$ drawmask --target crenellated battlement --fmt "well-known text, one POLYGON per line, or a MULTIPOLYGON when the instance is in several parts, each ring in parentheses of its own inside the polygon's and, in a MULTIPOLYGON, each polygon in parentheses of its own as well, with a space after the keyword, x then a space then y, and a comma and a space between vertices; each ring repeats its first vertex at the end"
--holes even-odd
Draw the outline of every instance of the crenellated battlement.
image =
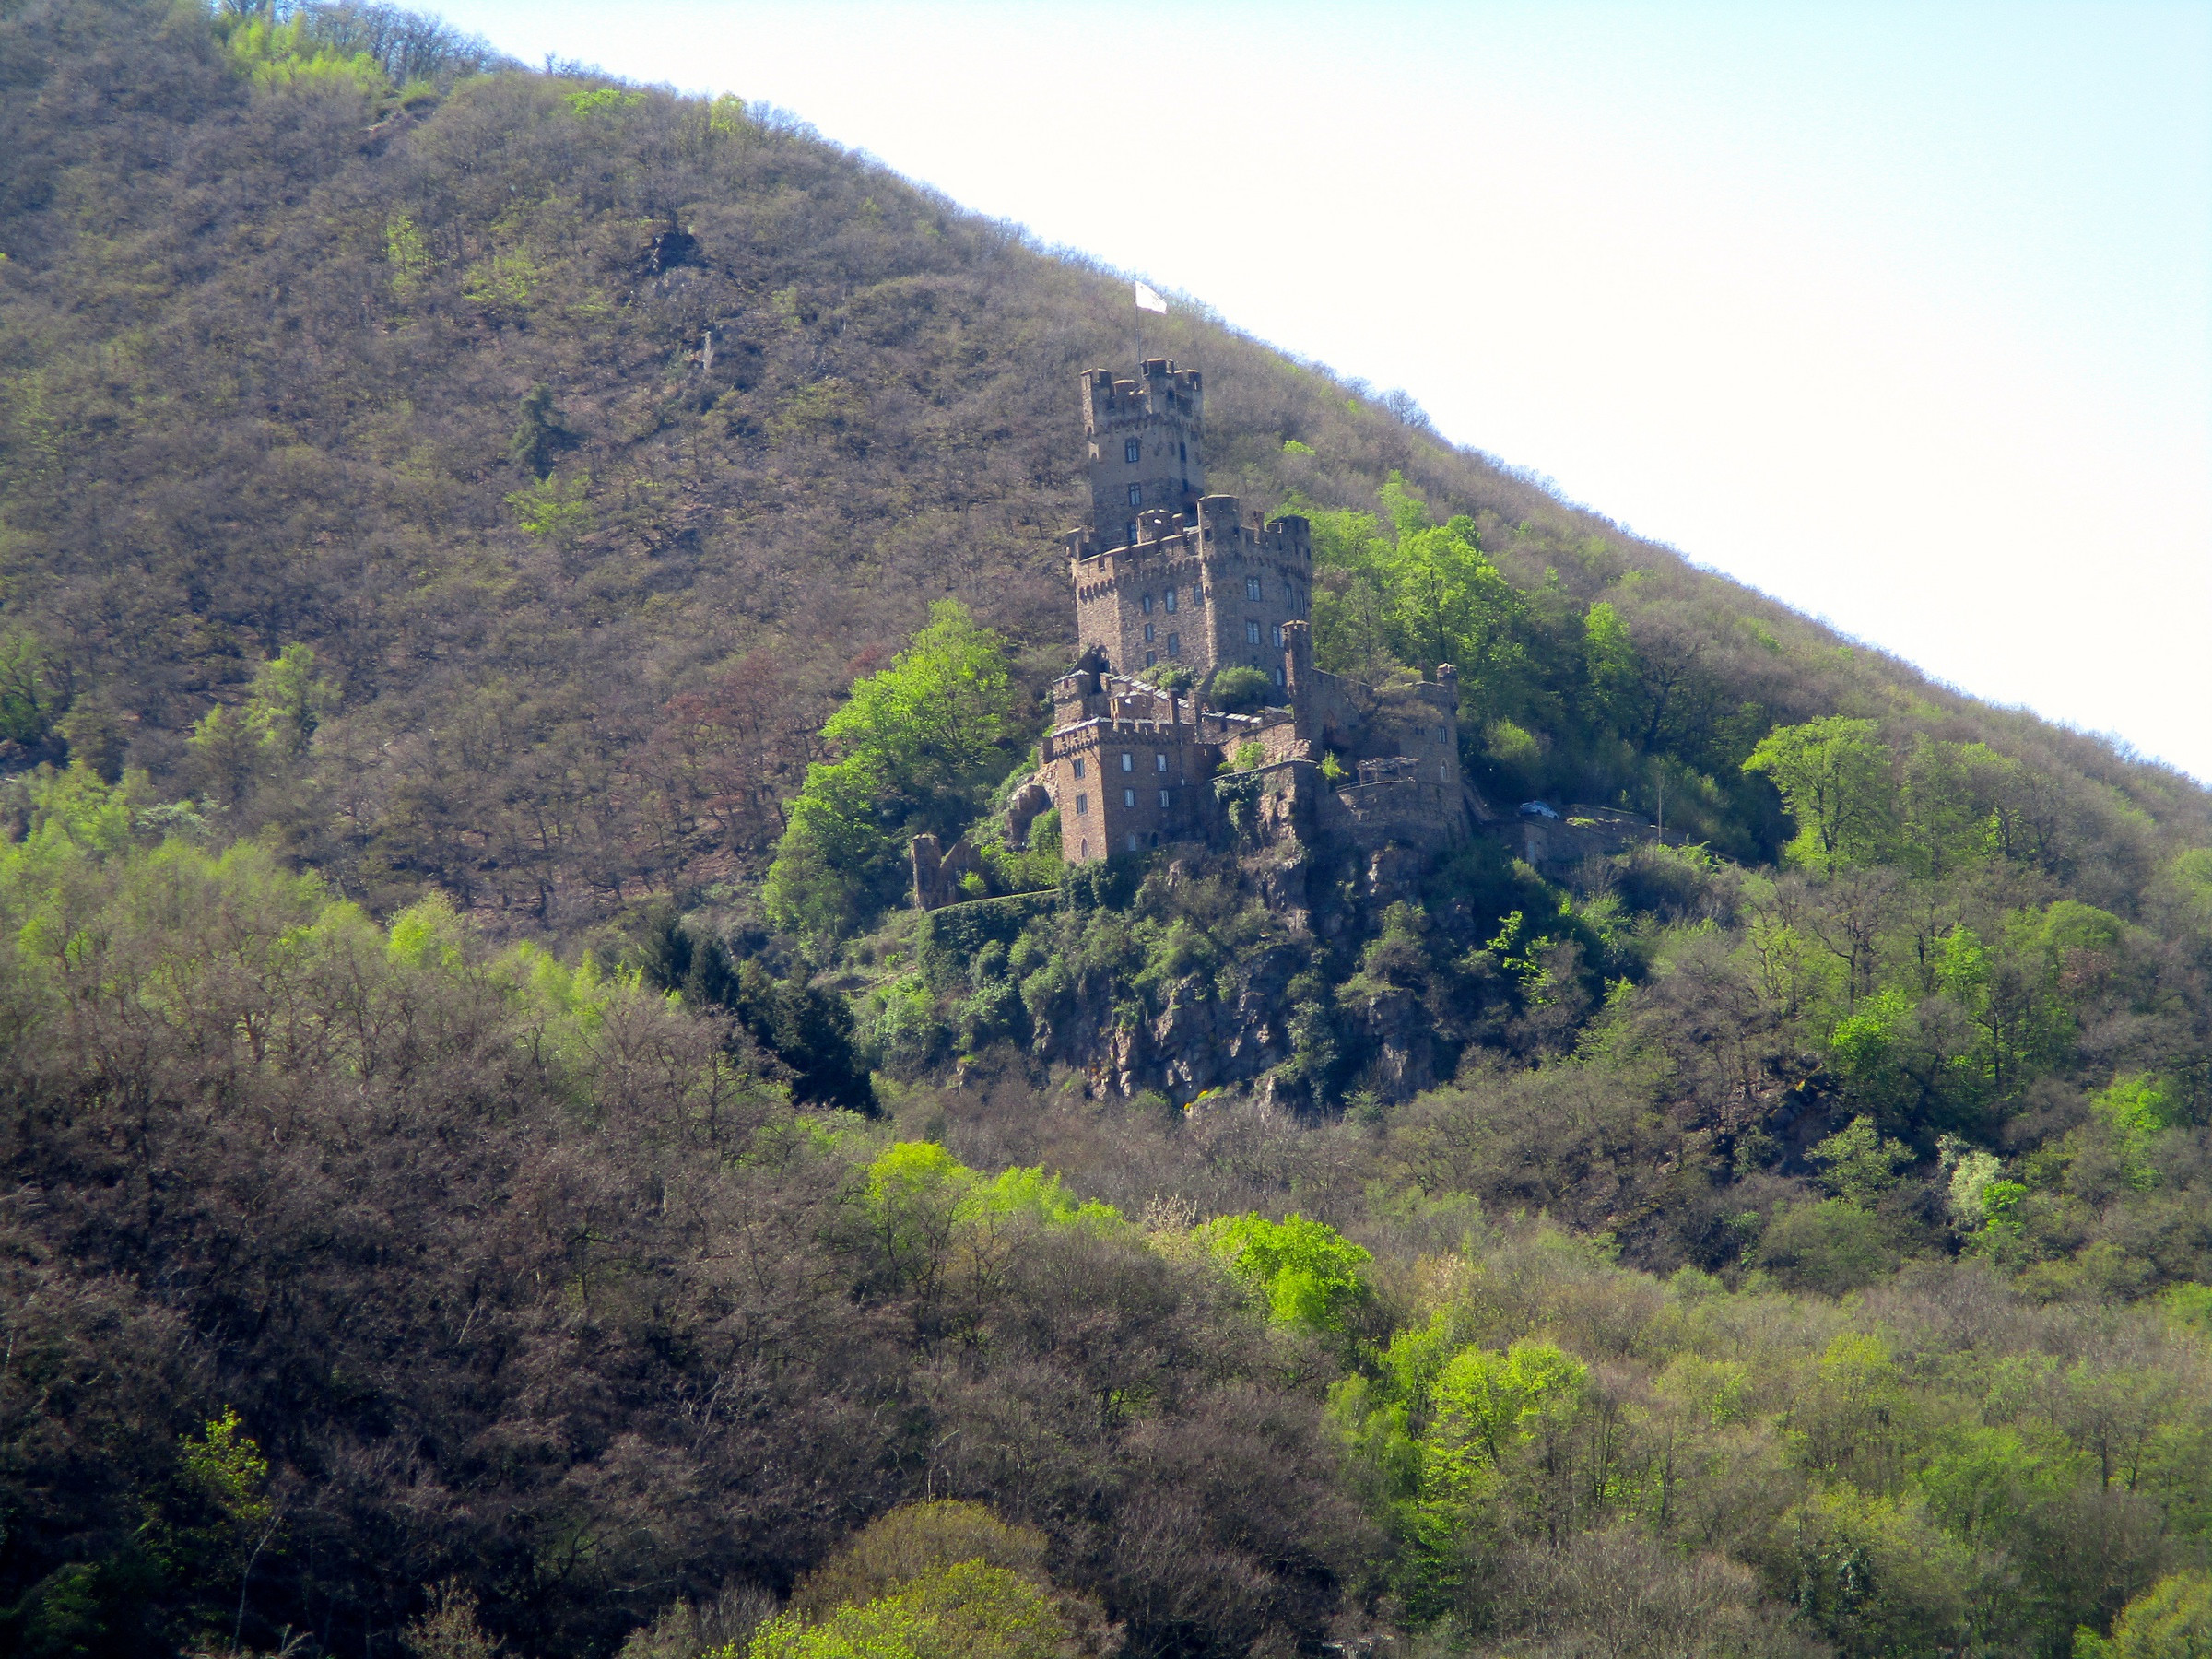
POLYGON ((1058 810, 1064 857, 1077 863, 1187 841, 1217 842, 1258 831, 1231 818, 1212 780, 1234 758, 1248 771, 1256 759, 1277 809, 1254 818, 1271 845, 1303 839, 1369 848, 1395 843, 1434 849, 1465 836, 1467 820, 1457 761, 1457 679, 1448 665, 1430 682, 1409 676, 1372 688, 1315 668, 1310 629, 1312 568, 1312 525, 1295 513, 1270 519, 1227 495, 1203 493, 1201 376, 1156 358, 1132 381, 1093 370, 1083 376, 1094 522, 1064 534, 1078 618, 1080 665, 1053 685, 1053 724, 1040 747, 1041 769, 1009 807, 1009 830, 1018 840, 1047 800, 1058 810), (1207 705, 1216 677, 1229 667, 1257 668, 1279 690, 1272 707, 1235 715, 1207 705), (1188 671, 1181 690, 1164 689, 1137 676, 1166 667, 1188 671))
POLYGON ((1154 512, 1190 514, 1205 489, 1203 381, 1198 371, 1179 370, 1171 359, 1146 360, 1136 380, 1118 378, 1105 370, 1083 372, 1085 430, 1092 502, 1090 532, 1101 545, 1126 545, 1138 540, 1141 520, 1154 512))

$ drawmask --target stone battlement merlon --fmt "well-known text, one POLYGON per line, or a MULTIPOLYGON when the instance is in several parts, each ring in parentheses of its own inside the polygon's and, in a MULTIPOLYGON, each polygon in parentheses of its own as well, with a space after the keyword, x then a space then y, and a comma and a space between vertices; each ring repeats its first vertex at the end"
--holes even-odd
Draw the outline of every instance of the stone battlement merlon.
POLYGON ((1171 359, 1151 359, 1142 363, 1139 379, 1118 378, 1111 370, 1088 370, 1082 373, 1086 418, 1086 436, 1093 439, 1107 428, 1157 417, 1171 415, 1195 427, 1203 420, 1203 377, 1200 371, 1177 369, 1171 359))

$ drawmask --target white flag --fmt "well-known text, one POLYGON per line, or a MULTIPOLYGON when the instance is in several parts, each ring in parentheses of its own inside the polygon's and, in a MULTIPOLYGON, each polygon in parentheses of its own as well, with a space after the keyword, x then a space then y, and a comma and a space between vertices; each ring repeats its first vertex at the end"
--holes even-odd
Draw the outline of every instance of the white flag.
POLYGON ((1135 284, 1135 303, 1138 309, 1164 313, 1168 311, 1167 303, 1159 293, 1141 280, 1135 284))

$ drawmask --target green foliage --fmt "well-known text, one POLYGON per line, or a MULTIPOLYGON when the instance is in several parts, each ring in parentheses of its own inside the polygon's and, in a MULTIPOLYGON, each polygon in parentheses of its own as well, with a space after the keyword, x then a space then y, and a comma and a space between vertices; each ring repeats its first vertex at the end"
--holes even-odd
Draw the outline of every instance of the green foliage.
POLYGON ((1277 699, 1277 690, 1272 678, 1263 670, 1245 665, 1231 665, 1216 672, 1206 700, 1212 706, 1231 713, 1245 713, 1265 706, 1277 699))
MULTIPOLYGON (((579 442, 578 435, 569 428, 548 384, 539 381, 519 402, 519 422, 508 443, 508 459, 526 468, 541 483, 549 477, 559 454, 579 442)), ((533 535, 549 534, 546 529, 532 528, 533 523, 543 523, 546 511, 558 511, 565 504, 556 490, 550 509, 544 504, 544 492, 522 492, 507 497, 510 504, 516 507, 519 520, 527 512, 523 526, 533 535)), ((406 226, 408 268, 428 270, 418 248, 421 241, 409 221, 398 221, 406 226)), ((397 252, 392 256, 397 283, 401 259, 397 252)))
POLYGON ((1277 1223, 1254 1213, 1209 1222, 1201 1235, 1206 1244, 1236 1276, 1263 1300, 1276 1321, 1324 1332, 1341 1332, 1370 1294, 1360 1269, 1371 1259, 1369 1252, 1325 1225, 1294 1213, 1277 1223))
POLYGON ((258 667, 242 704, 234 710, 218 703, 194 726, 188 745, 205 787, 218 803, 236 806, 264 783, 281 779, 307 759, 313 735, 338 699, 334 682, 317 673, 317 654, 308 645, 291 644, 258 667))
POLYGON ((854 682, 850 699, 824 724, 823 737, 842 753, 840 760, 810 766, 762 890, 766 907, 778 925, 824 947, 852 933, 895 899, 901 884, 905 837, 924 831, 954 840, 982 807, 1026 738, 1002 635, 976 625, 967 608, 949 599, 933 606, 930 622, 888 668, 854 682))
POLYGON ((570 548, 593 530, 596 516, 589 498, 592 477, 587 470, 563 477, 542 476, 531 485, 509 494, 505 499, 514 514, 516 524, 526 535, 570 548))
POLYGON ((1859 1205, 1840 1197, 1790 1207, 1768 1220, 1759 1237, 1755 1259, 1760 1270, 1784 1288, 1838 1295, 1867 1285, 1895 1267, 1898 1259, 1889 1227, 1859 1205))
POLYGON ((303 10, 280 21, 274 8, 218 9, 215 16, 216 29, 236 67, 265 88, 316 87, 347 88, 380 97, 391 90, 380 62, 369 52, 347 53, 319 38, 312 13, 303 10))
POLYGON ((65 700, 55 688, 55 665, 47 652, 27 632, 18 630, 0 636, 0 742, 11 742, 30 749, 43 743, 61 712, 65 700))
POLYGON ((699 934, 670 913, 650 920, 638 957, 645 981, 664 991, 679 993, 690 1006, 726 1012, 751 1041, 789 1070, 791 1095, 795 1102, 837 1107, 874 1114, 877 1104, 872 1080, 854 1053, 853 1010, 843 999, 796 976, 777 979, 757 959, 735 961, 723 941, 699 934))
POLYGON ((2076 1659, 2212 1659, 2212 1574, 2198 1571, 2171 1574, 2126 1605, 2114 1623, 2109 1638, 2101 1638, 2088 1628, 2077 1630, 2073 1651, 2076 1659))
POLYGON ((771 1621, 750 1641, 747 1659, 1059 1659, 1068 1652, 1069 1630, 1053 1607, 1050 1594, 1016 1572, 971 1560, 953 1563, 921 1575, 888 1595, 860 1605, 840 1608, 819 1623, 809 1625, 788 1614, 771 1621))
POLYGON ((1778 791, 1797 831, 1786 851, 1793 861, 1814 870, 1881 862, 1893 846, 1895 785, 1888 754, 1873 722, 1835 716, 1770 731, 1742 765, 1745 771, 1765 774, 1778 791))
POLYGON ((1844 1129, 1816 1145, 1809 1157, 1822 1169, 1821 1181, 1837 1197, 1869 1209, 1879 1195, 1898 1183, 1900 1171, 1912 1164, 1913 1153, 1908 1146, 1880 1136, 1872 1120, 1860 1115, 1844 1129))

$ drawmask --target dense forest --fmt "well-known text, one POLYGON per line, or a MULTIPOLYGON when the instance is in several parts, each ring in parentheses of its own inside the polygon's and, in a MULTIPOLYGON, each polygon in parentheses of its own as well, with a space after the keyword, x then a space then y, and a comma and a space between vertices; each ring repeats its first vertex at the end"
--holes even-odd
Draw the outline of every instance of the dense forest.
POLYGON ((2157 1656, 2212 1653, 2212 795, 2104 742, 1975 702, 1440 440, 1414 405, 1265 347, 1193 305, 1141 315, 1120 278, 968 213, 763 109, 513 64, 433 20, 376 6, 0 0, 0 1652, 780 1659, 961 1655, 2157 1656), (1150 354, 1205 371, 1212 488, 1313 523, 1316 657, 1370 682, 1458 666, 1464 767, 1481 795, 1665 816, 1665 836, 1545 874, 1488 830, 1447 856, 1282 868, 1251 847, 1182 848, 1063 873, 1046 820, 1024 848, 998 829, 1074 648, 1060 531, 1086 507, 1077 372, 1150 354), (986 901, 921 914, 902 899, 907 837, 970 834, 986 901))

